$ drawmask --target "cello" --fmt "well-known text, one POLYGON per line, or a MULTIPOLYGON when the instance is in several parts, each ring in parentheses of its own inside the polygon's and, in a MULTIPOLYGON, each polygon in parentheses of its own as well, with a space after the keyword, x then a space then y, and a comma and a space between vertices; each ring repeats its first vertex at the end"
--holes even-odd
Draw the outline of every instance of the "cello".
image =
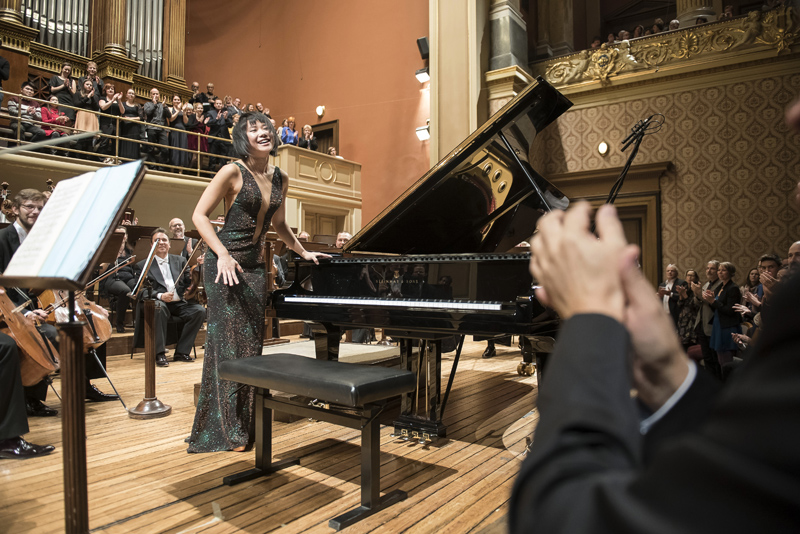
POLYGON ((16 308, 4 289, 0 287, 0 311, 7 326, 7 330, 2 330, 14 339, 20 351, 20 368, 23 386, 30 386, 36 384, 53 372, 60 368, 59 354, 50 341, 40 333, 32 321, 25 317, 21 310, 24 306, 16 308))

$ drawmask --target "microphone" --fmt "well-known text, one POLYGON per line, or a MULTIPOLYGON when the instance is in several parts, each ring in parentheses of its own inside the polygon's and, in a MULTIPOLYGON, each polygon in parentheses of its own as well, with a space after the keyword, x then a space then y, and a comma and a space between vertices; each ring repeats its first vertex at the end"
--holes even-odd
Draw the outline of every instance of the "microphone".
POLYGON ((655 116, 655 114, 642 121, 639 121, 632 129, 630 134, 622 141, 623 145, 627 143, 631 138, 639 133, 644 130, 655 116))

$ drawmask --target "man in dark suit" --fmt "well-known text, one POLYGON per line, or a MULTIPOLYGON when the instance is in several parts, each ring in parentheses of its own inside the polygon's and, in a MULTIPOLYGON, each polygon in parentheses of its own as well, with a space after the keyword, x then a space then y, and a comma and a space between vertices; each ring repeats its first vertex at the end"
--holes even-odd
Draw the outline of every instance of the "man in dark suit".
POLYGON ((666 273, 667 277, 665 281, 659 284, 657 295, 662 299, 664 308, 670 315, 676 328, 677 328, 679 312, 678 303, 680 296, 677 290, 678 285, 688 287, 687 283, 678 277, 678 269, 676 265, 671 264, 666 267, 666 273))
MULTIPOLYGON (((209 138, 209 152, 214 155, 221 155, 228 156, 231 145, 229 128, 233 125, 232 119, 227 110, 223 109, 223 101, 217 97, 213 97, 210 101, 213 105, 213 109, 208 110, 207 115, 210 119, 207 124, 209 128, 209 135, 220 139, 209 138)), ((215 171, 229 162, 225 158, 211 157, 209 163, 211 170, 215 171)))
MULTIPOLYGON (((0 272, 4 272, 15 253, 34 225, 44 205, 45 196, 36 189, 23 189, 13 198, 12 209, 16 217, 15 222, 0 231, 0 272)), ((87 355, 86 364, 86 398, 98 402, 118 400, 118 396, 102 393, 89 379, 105 378, 105 349, 97 351, 100 362, 92 356, 87 355)), ((47 382, 43 381, 38 384, 24 388, 29 416, 55 416, 58 412, 42 404, 47 394, 47 382)), ((7 288, 8 297, 18 306, 26 305, 25 315, 32 320, 43 321, 49 316, 34 304, 38 300, 26 290, 21 288, 7 288)), ((48 338, 54 346, 58 347, 58 332, 54 326, 42 323, 37 329, 48 338)))
POLYGON ((532 244, 531 270, 542 287, 536 294, 565 320, 537 399, 540 417, 531 449, 521 468, 510 502, 510 532, 634 532, 639 533, 800 532, 800 394, 800 306, 800 277, 790 278, 763 315, 764 330, 754 354, 716 399, 716 405, 691 428, 678 415, 706 409, 714 395, 708 378, 687 358, 673 329, 636 264, 637 249, 626 244, 623 229, 612 205, 597 210, 598 240, 589 230, 590 206, 582 201, 565 213, 553 213, 542 218, 532 244), (659 432, 658 450, 647 457, 648 434, 659 432), (630 389, 637 390, 637 401, 631 400, 630 389))
POLYGON ((28 442, 21 437, 29 431, 26 414, 26 405, 20 372, 19 356, 15 341, 8 335, 0 333, 0 459, 26 459, 46 455, 53 451, 54 447, 50 445, 36 445, 28 442))
MULTIPOLYGON (((152 286, 151 293, 156 302, 155 324, 156 336, 156 364, 164 368, 169 365, 165 355, 165 347, 168 321, 174 316, 183 319, 183 328, 175 350, 173 360, 189 362, 193 361, 190 355, 197 334, 205 321, 205 308, 199 304, 189 303, 183 299, 183 293, 190 283, 190 273, 183 269, 187 262, 185 257, 169 254, 170 241, 165 228, 157 228, 151 236, 151 240, 158 243, 147 277, 152 286)), ((146 259, 136 264, 135 270, 137 280, 145 266, 146 259)))

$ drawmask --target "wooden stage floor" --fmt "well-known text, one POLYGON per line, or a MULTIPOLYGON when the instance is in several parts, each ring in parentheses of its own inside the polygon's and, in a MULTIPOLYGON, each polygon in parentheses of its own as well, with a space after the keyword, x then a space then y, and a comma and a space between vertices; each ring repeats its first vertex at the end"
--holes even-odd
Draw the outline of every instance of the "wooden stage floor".
MULTIPOLYGON (((222 477, 252 467, 254 452, 237 453, 187 454, 184 440, 189 434, 194 416, 193 387, 201 378, 202 352, 194 363, 171 362, 168 368, 157 368, 157 397, 173 409, 171 416, 146 421, 130 419, 120 403, 86 403, 86 414, 90 528, 93 533, 196 533, 332 532, 328 520, 359 505, 359 432, 308 419, 289 423, 275 423, 275 457, 300 456, 301 464, 267 477, 231 487, 222 485, 222 477)), ((508 497, 528 439, 538 418, 535 406, 537 390, 535 377, 518 377, 516 371, 520 351, 499 346, 495 359, 480 359, 486 343, 466 342, 444 418, 449 437, 425 446, 391 437, 392 426, 381 426, 381 491, 403 489, 409 498, 344 530, 352 533, 449 532, 505 533, 508 497)), ((59 418, 30 418, 29 441, 57 446, 49 457, 24 461, 0 460, 0 532, 64 533, 61 426, 59 418)), ((132 361, 127 355, 109 357, 109 372, 129 407, 143 399, 143 354, 137 354, 132 361)), ((442 365, 444 376, 448 377, 454 352, 446 355, 442 365)), ((51 390, 46 404, 59 409, 61 405, 51 390)), ((104 392, 111 389, 104 380, 96 382, 104 392)), ((389 425, 396 410, 382 421, 389 425)))

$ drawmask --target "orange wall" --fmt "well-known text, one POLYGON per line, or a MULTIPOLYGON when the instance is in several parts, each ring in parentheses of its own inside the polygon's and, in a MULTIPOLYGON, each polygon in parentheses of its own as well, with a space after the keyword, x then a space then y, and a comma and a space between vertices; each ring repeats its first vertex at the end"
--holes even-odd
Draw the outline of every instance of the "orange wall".
POLYGON ((422 87, 413 75, 423 64, 415 40, 428 34, 428 0, 405 0, 399 3, 370 0, 349 0, 343 3, 324 0, 283 1, 263 0, 258 2, 194 0, 188 4, 185 72, 187 83, 198 80, 204 89, 207 82, 214 82, 217 96, 230 95, 241 98, 243 103, 263 102, 279 124, 286 116, 295 115, 298 126, 333 120, 339 120, 339 153, 344 157, 362 164, 363 223, 367 223, 430 168, 428 142, 419 142, 414 128, 424 125, 429 115, 429 98, 427 84, 422 87), (319 121, 314 111, 317 105, 326 105, 325 116, 319 121))

